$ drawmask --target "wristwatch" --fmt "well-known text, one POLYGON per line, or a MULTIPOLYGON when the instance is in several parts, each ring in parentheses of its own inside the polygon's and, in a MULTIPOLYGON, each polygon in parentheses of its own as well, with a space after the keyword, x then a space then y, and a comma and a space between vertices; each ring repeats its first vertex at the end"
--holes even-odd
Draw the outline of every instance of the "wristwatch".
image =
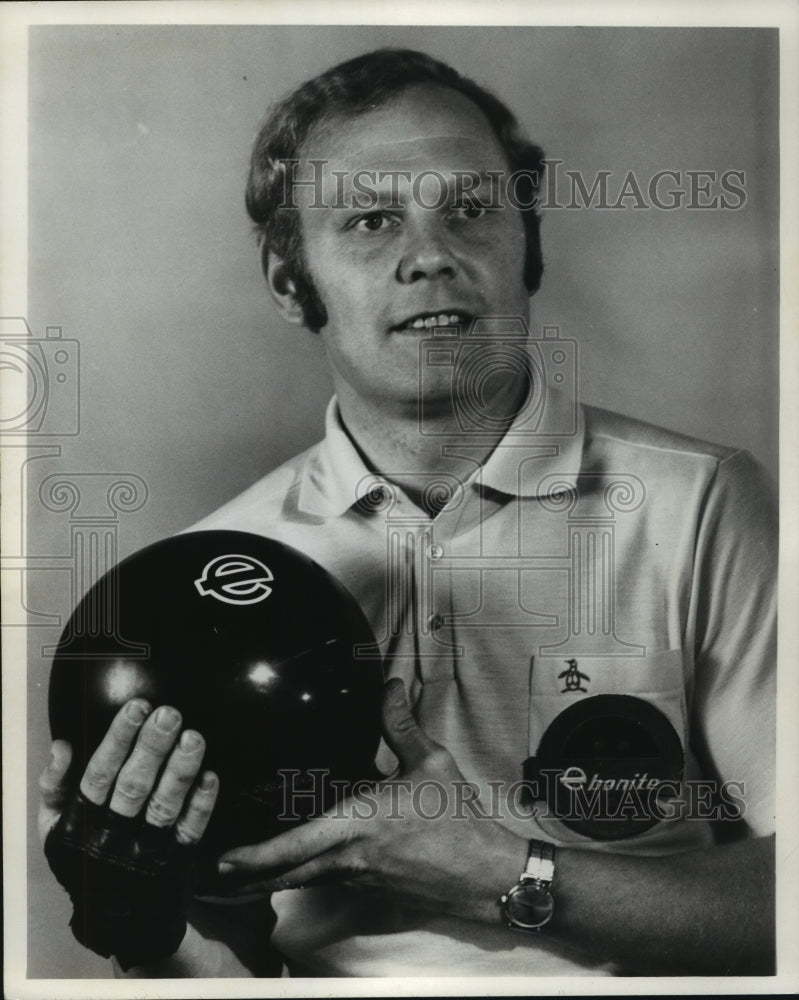
POLYGON ((552 918, 555 907, 555 901, 550 890, 554 875, 554 845, 539 840, 531 840, 526 868, 520 876, 518 883, 500 897, 499 901, 505 921, 509 927, 529 931, 539 932, 552 918))

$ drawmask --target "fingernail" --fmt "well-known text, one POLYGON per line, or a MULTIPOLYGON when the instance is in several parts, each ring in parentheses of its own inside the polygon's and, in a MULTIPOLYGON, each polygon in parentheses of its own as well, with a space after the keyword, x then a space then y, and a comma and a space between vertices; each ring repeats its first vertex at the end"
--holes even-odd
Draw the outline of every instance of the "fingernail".
POLYGON ((224 875, 229 874, 236 870, 236 866, 228 862, 220 861, 218 864, 218 870, 219 874, 224 875))
POLYGON ((215 787, 217 782, 217 776, 212 772, 205 772, 202 776, 199 785, 200 788, 205 791, 209 791, 215 787))
POLYGON ((187 730, 181 735, 180 742, 181 749, 185 752, 190 752, 200 748, 203 744, 202 738, 195 731, 187 730))
POLYGON ((180 721, 180 717, 177 711, 168 706, 161 706, 155 713, 155 717, 156 728, 165 733, 170 733, 176 728, 180 721))
POLYGON ((126 715, 129 720, 136 724, 141 724, 150 712, 150 707, 148 703, 139 700, 135 700, 128 703, 126 707, 126 715))

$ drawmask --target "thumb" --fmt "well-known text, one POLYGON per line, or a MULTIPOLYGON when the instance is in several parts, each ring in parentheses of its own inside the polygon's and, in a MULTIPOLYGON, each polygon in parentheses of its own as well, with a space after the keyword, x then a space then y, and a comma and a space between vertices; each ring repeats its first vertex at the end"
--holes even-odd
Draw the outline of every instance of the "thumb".
POLYGON ((71 762, 72 750, 70 744, 62 740, 55 740, 52 745, 49 761, 39 778, 40 801, 39 806, 38 825, 40 837, 43 842, 50 829, 56 822, 68 796, 68 790, 65 779, 71 762))
POLYGON ((421 764, 425 757, 438 748, 438 744, 433 741, 417 723, 412 714, 403 682, 396 677, 387 682, 384 689, 383 708, 383 728, 385 741, 398 759, 401 773, 411 771, 421 764))

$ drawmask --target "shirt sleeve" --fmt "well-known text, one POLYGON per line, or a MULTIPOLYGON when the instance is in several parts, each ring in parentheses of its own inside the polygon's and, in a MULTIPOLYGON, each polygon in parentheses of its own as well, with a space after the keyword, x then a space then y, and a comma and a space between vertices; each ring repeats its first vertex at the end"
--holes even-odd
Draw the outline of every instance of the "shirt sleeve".
POLYGON ((776 643, 777 507, 774 487, 762 468, 746 452, 738 451, 721 461, 706 494, 697 536, 693 602, 695 613, 695 667, 691 725, 693 749, 710 775, 720 782, 736 782, 735 793, 745 804, 744 818, 751 835, 766 835, 773 831, 775 816, 776 643))

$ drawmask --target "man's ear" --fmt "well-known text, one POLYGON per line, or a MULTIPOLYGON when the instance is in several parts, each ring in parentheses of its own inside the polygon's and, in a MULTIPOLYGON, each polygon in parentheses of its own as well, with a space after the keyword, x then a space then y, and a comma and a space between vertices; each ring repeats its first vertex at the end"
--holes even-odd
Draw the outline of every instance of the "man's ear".
POLYGON ((304 325, 304 312, 296 297, 296 284, 287 266, 283 260, 264 246, 262 253, 262 267, 270 293, 281 315, 289 322, 295 325, 304 325))

